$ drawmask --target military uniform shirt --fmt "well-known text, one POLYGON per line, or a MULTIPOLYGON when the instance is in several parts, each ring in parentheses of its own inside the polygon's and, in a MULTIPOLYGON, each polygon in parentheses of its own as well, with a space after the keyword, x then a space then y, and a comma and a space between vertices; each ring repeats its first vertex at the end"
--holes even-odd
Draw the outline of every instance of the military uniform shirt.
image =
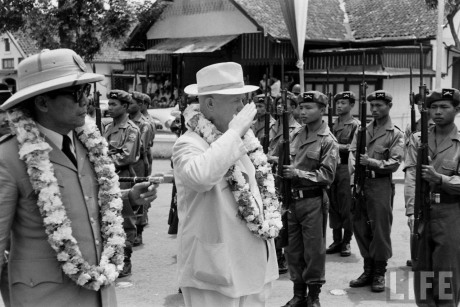
MULTIPOLYGON (((257 119, 253 124, 251 127, 255 135, 261 143, 262 144, 264 138, 265 130, 264 132, 265 126, 265 115, 264 117, 263 115, 262 120, 257 119)), ((276 122, 274 118, 270 116, 270 121, 269 128, 270 126, 269 135, 269 140, 270 140, 275 136, 276 132, 274 129, 274 126, 276 122)))
MULTIPOLYGON (((281 142, 283 139, 283 126, 281 120, 277 120, 274 126, 274 131, 275 129, 276 133, 273 138, 270 139, 269 145, 268 154, 272 156, 278 156, 278 147, 281 142)), ((292 115, 290 115, 289 118, 289 132, 290 138, 291 138, 294 131, 301 128, 301 125, 296 121, 292 115)), ((292 145, 291 147, 291 152, 292 150, 292 145)))
MULTIPOLYGON (((348 157, 350 144, 352 141, 355 133, 360 124, 359 120, 358 120, 352 116, 350 118, 343 122, 337 118, 333 126, 333 133, 337 140, 339 145, 339 154, 342 161, 344 160, 347 161, 348 157)), ((345 164, 347 163, 342 163, 345 164)))

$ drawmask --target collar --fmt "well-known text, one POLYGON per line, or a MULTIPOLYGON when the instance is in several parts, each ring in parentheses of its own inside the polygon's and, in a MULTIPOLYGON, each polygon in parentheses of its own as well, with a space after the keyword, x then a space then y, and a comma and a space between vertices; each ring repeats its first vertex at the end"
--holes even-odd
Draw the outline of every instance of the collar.
MULTIPOLYGON (((41 125, 37 122, 36 123, 38 128, 40 132, 44 135, 51 141, 60 149, 62 149, 63 136, 60 134, 41 125)), ((72 129, 67 135, 68 135, 71 141, 71 148, 75 155, 75 148, 73 136, 74 134, 72 129)))

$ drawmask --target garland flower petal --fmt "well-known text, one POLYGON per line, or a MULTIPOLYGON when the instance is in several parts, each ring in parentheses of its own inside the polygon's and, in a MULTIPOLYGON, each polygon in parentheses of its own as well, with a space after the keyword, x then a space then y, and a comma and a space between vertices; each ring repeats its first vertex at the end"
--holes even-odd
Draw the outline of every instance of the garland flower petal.
POLYGON ((121 215, 122 203, 118 180, 112 161, 107 155, 107 142, 102 136, 94 123, 89 122, 82 127, 76 129, 77 135, 89 152, 89 158, 95 170, 99 186, 99 201, 101 233, 103 241, 103 248, 99 265, 91 265, 84 258, 79 248, 77 240, 72 235, 71 221, 67 216, 65 208, 55 175, 53 165, 50 161, 49 153, 53 148, 42 138, 34 121, 22 111, 14 108, 8 115, 19 143, 19 156, 21 160, 25 161, 30 181, 34 190, 38 195, 37 204, 42 217, 49 243, 56 253, 63 272, 77 284, 87 289, 97 291, 102 287, 113 283, 116 279, 123 266, 125 234, 122 225, 123 219, 121 215))
MULTIPOLYGON (((259 141, 254 135, 253 131, 249 129, 243 138, 243 143, 248 151, 248 155, 255 169, 255 175, 257 183, 263 202, 263 208, 260 210, 250 190, 249 184, 239 167, 235 165, 231 166, 225 176, 238 206, 237 215, 241 220, 245 221, 248 228, 253 234, 262 239, 268 240, 277 237, 282 226, 280 210, 280 206, 276 192, 274 179, 270 165, 259 141)), ((209 144, 217 140, 222 134, 199 110, 199 105, 191 104, 184 112, 184 118, 189 128, 200 136, 209 144)))

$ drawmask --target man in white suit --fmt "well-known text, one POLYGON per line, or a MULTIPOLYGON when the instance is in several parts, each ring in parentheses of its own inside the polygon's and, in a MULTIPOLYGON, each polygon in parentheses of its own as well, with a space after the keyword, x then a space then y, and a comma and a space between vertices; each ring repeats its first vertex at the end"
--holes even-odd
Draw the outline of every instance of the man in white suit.
POLYGON ((250 186, 251 193, 258 202, 262 203, 261 195, 255 177, 255 168, 248 156, 248 151, 241 139, 250 127, 256 113, 254 103, 243 105, 242 100, 245 93, 254 91, 258 87, 244 85, 242 68, 239 64, 230 62, 211 65, 200 70, 197 74, 197 83, 184 88, 187 94, 198 96, 201 113, 223 134, 210 145, 196 132, 190 129, 178 139, 173 148, 173 160, 178 199, 179 228, 177 237, 179 246, 178 259, 178 281, 183 293, 186 306, 249 306, 253 307, 265 306, 271 287, 272 281, 278 278, 277 260, 273 239, 264 240, 252 234, 245 222, 237 217, 238 205, 224 176, 233 165, 238 165, 250 186))

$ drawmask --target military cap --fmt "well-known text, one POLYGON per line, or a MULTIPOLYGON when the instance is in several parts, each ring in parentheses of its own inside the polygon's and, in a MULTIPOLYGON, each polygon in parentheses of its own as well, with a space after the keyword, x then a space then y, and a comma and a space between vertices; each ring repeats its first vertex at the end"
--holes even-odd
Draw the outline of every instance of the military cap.
POLYGON ((337 93, 334 97, 334 102, 335 102, 341 99, 347 99, 352 103, 354 103, 356 99, 356 98, 355 94, 351 91, 342 91, 344 92, 337 93))
POLYGON ((129 93, 131 94, 131 95, 134 100, 140 103, 143 103, 144 101, 144 97, 142 93, 141 92, 133 91, 129 93))
POLYGON ((378 90, 373 92, 367 96, 367 101, 371 102, 372 101, 377 100, 381 100, 386 102, 387 103, 393 102, 392 101, 392 95, 388 92, 384 90, 378 90))
MULTIPOLYGON (((264 94, 260 94, 253 97, 254 104, 255 103, 261 103, 265 104, 265 96, 264 94)), ((270 102, 270 97, 268 94, 267 97, 269 100, 270 102)))
POLYGON ((145 104, 150 105, 152 101, 151 100, 150 96, 146 94, 143 94, 143 99, 145 104))
POLYGON ((300 84, 296 84, 292 87, 292 91, 291 92, 296 95, 299 95, 301 91, 300 84))
POLYGON ((438 89, 431 91, 428 95, 427 93, 426 101, 427 107, 430 107, 431 103, 442 100, 447 100, 452 101, 452 105, 454 106, 458 106, 460 102, 460 91, 454 88, 441 88, 443 89, 438 89))
POLYGON ((112 90, 108 93, 107 94, 107 98, 110 99, 115 99, 120 101, 121 102, 128 103, 128 104, 132 102, 132 98, 130 94, 122 90, 112 90))
POLYGON ((309 91, 301 93, 298 97, 298 104, 305 103, 311 103, 309 102, 322 104, 327 107, 328 105, 328 99, 326 95, 318 91, 309 91))

